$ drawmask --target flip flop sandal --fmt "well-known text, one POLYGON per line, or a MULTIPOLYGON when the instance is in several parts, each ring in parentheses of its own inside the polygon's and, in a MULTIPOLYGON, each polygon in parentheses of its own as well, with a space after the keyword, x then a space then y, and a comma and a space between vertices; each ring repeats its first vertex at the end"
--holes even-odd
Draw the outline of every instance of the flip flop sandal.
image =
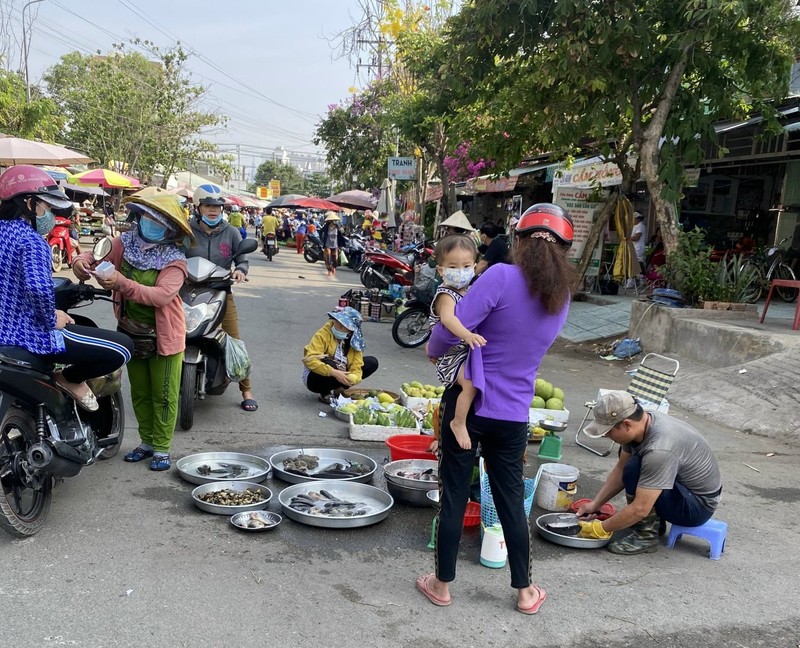
POLYGON ((154 453, 153 450, 148 450, 141 447, 138 447, 124 455, 124 462, 139 462, 145 459, 152 457, 154 453))
POLYGON ((164 471, 170 469, 171 465, 170 455, 158 455, 154 456, 150 464, 150 470, 155 471, 164 471))
POLYGON ((442 607, 450 606, 452 602, 452 599, 443 599, 437 596, 429 587, 429 581, 435 574, 428 574, 421 577, 416 580, 416 588, 432 603, 437 606, 442 607))
POLYGON ((320 402, 325 404, 330 405, 331 399, 331 395, 329 394, 327 395, 319 395, 318 399, 319 401, 320 402))
POLYGON ((258 404, 256 400, 252 399, 246 399, 241 402, 241 406, 242 410, 249 412, 255 412, 258 408, 258 404))
POLYGON ((545 601, 547 597, 546 592, 542 589, 536 586, 534 586, 538 593, 539 593, 539 597, 530 607, 524 608, 517 605, 516 608, 519 612, 527 615, 531 615, 536 614, 541 606, 545 601))

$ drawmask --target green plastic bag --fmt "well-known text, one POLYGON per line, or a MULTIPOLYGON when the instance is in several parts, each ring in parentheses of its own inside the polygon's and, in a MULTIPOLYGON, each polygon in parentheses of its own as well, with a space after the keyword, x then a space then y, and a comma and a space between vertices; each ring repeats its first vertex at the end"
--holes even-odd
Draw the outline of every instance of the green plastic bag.
POLYGON ((251 365, 251 361, 243 341, 228 335, 226 341, 226 372, 231 381, 238 382, 248 377, 251 365))

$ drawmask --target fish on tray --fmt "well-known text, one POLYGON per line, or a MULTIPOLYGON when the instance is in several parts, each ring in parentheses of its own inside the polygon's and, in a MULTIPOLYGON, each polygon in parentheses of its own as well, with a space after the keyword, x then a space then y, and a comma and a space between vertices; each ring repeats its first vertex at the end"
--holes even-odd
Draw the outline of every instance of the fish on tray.
POLYGON ((202 476, 213 476, 217 478, 236 478, 248 475, 250 471, 248 467, 240 464, 230 464, 219 462, 216 469, 208 464, 203 464, 196 468, 196 472, 202 476))
POLYGON ((421 481, 438 481, 438 475, 435 469, 429 468, 430 469, 413 471, 399 470, 390 474, 399 478, 402 478, 421 481))
POLYGON ((331 517, 353 517, 367 515, 370 511, 369 506, 362 502, 350 502, 336 497, 326 490, 317 491, 312 491, 294 496, 289 503, 289 508, 311 515, 331 517))
POLYGON ((320 479, 342 479, 362 476, 372 471, 369 466, 356 462, 345 460, 346 464, 340 463, 334 463, 329 466, 315 470, 319 464, 319 458, 307 455, 300 455, 294 459, 287 459, 283 461, 284 469, 287 472, 309 477, 314 477, 320 479))
POLYGON ((545 524, 546 528, 551 532, 566 536, 574 536, 578 535, 581 529, 577 516, 574 514, 563 514, 565 515, 560 515, 552 521, 545 524))

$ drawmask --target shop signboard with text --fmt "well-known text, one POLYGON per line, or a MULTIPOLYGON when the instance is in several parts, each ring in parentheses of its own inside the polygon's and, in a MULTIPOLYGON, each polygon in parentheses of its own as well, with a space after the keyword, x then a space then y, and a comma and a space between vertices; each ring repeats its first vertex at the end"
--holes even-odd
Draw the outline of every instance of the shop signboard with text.
POLYGON ((416 159, 413 157, 389 157, 387 171, 389 179, 398 180, 416 180, 416 159))
MULTIPOLYGON (((596 200, 596 192, 590 189, 570 188, 558 186, 555 191, 555 203, 567 210, 573 220, 574 228, 574 235, 573 244, 569 252, 570 260, 577 265, 583 252, 593 222, 598 216, 604 204, 604 199, 596 200)), ((586 273, 587 276, 598 276, 603 243, 601 235, 586 273)))

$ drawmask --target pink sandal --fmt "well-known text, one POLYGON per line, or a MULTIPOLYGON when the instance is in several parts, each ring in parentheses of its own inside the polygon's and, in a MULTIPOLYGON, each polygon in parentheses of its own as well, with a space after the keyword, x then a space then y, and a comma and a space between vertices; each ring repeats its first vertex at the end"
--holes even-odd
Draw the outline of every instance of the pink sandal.
POLYGON ((426 596, 430 602, 437 606, 444 607, 451 605, 452 601, 452 598, 448 599, 443 599, 439 597, 430 589, 429 584, 430 579, 435 576, 433 573, 419 577, 416 581, 416 588, 426 596))
POLYGON ((531 615, 536 614, 541 606, 545 602, 547 595, 545 591, 537 586, 534 586, 539 595, 538 599, 529 607, 525 608, 521 607, 517 603, 516 609, 520 612, 527 615, 531 615))

